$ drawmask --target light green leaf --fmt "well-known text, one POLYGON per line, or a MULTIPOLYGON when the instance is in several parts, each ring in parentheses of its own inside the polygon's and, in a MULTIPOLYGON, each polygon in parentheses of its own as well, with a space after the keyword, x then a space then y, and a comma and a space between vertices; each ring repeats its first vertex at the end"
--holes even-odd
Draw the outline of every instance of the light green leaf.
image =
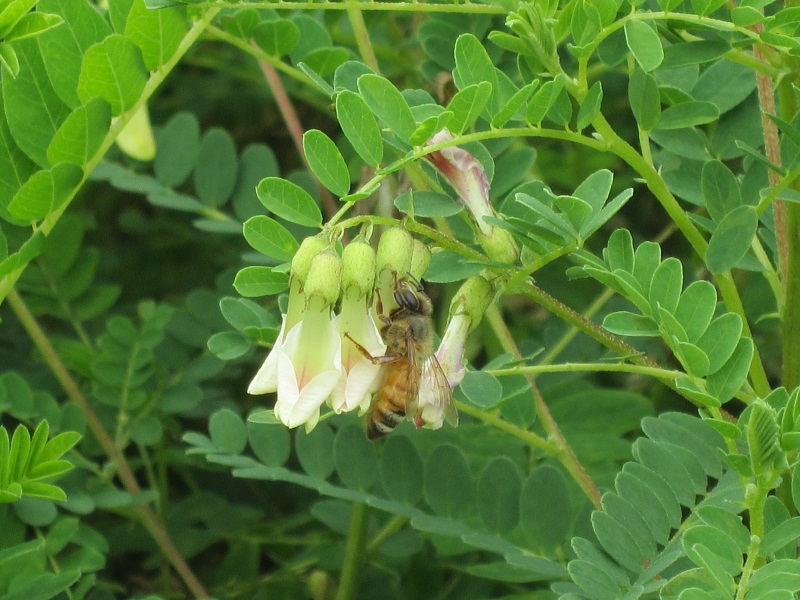
POLYGON ((693 343, 697 341, 707 329, 716 309, 717 295, 714 286, 707 281, 702 280, 691 283, 682 293, 675 311, 674 316, 683 327, 686 332, 688 341, 693 343))
POLYGON ((408 143, 416 128, 415 120, 405 99, 395 86, 386 78, 373 74, 365 74, 358 78, 358 88, 369 109, 401 140, 408 143))
POLYGON ((734 351, 742 333, 742 321, 740 316, 734 313, 726 313, 713 320, 706 330, 697 341, 697 345, 704 351, 711 361, 709 373, 713 373, 722 367, 724 363, 728 360, 734 351))
POLYGON ((104 98, 112 107, 112 114, 116 116, 132 108, 141 95, 147 82, 147 73, 140 50, 131 41, 120 35, 116 34, 107 37, 104 41, 91 46, 84 55, 78 85, 78 95, 83 103, 97 96, 104 98))
POLYGON ((278 294, 288 288, 288 274, 276 272, 269 267, 259 266, 250 266, 242 269, 238 272, 234 280, 234 287, 242 296, 249 297, 254 297, 278 294))
POLYGON ((395 198, 394 204, 397 209, 406 214, 427 218, 444 217, 453 216, 463 210, 463 205, 455 201, 451 197, 441 193, 424 191, 409 191, 395 198))
POLYGON ((18 76, 20 71, 20 66, 18 57, 12 45, 5 43, 0 43, 0 66, 6 69, 14 79, 18 76))
POLYGON ((234 141, 225 129, 215 127, 207 131, 202 139, 194 169, 194 186, 201 201, 207 206, 218 207, 225 203, 231 196, 236 185, 238 170, 238 160, 234 141))
POLYGON ((449 129, 454 133, 459 134, 463 132, 472 125, 479 116, 487 104, 492 91, 491 83, 486 81, 467 86, 455 94, 446 108, 453 113, 449 129))
POLYGON ((75 165, 68 163, 59 163, 49 170, 38 171, 21 187, 9 205, 9 212, 18 219, 25 221, 35 221, 43 218, 51 211, 59 207, 71 194, 83 179, 83 171, 75 165))
POLYGON ((645 21, 631 19, 625 22, 624 29, 627 44, 636 61, 645 72, 649 72, 655 69, 660 65, 664 58, 664 52, 660 38, 653 28, 645 21))
POLYGON ((754 350, 753 339, 744 337, 740 339, 728 361, 719 369, 707 377, 708 392, 717 397, 723 404, 731 399, 741 388, 747 377, 754 350))
POLYGON ((756 234, 758 226, 758 214, 753 206, 740 206, 727 214, 719 223, 711 237, 705 257, 708 268, 714 273, 721 273, 734 267, 747 253, 756 234))
POLYGON ((649 299, 653 314, 658 314, 658 305, 670 313, 675 313, 683 285, 683 276, 682 263, 674 257, 671 257, 666 259, 655 269, 650 287, 649 299))
POLYGON ((45 13, 36 11, 26 14, 20 19, 9 33, 5 37, 6 42, 34 37, 40 35, 46 31, 62 24, 63 20, 59 15, 45 13))
POLYGON ((419 146, 423 145, 436 133, 448 127, 453 115, 449 110, 445 110, 424 119, 415 130, 410 139, 410 143, 415 146, 419 146))
POLYGON ((661 114, 660 95, 656 80, 652 75, 640 69, 636 69, 631 75, 628 90, 628 96, 632 112, 640 128, 645 131, 649 131, 656 127, 661 114))
POLYGON ((362 160, 368 165, 377 168, 383 157, 383 143, 378 125, 374 116, 365 102, 359 95, 348 90, 344 90, 336 96, 336 108, 337 118, 344 134, 362 160))
POLYGON ((305 132, 303 136, 303 148, 311 170, 320 182, 334 194, 341 197, 348 194, 350 187, 350 178, 347 166, 335 143, 322 132, 314 128, 305 132))
POLYGON ((253 40, 267 53, 273 56, 280 57, 290 53, 296 47, 300 40, 300 30, 296 24, 287 19, 275 19, 277 20, 263 21, 256 26, 252 33, 253 40))
POLYGON ((491 407, 497 405, 502 399, 502 386, 496 377, 488 373, 480 371, 469 371, 466 374, 459 388, 471 404, 485 408, 491 407))
POLYGON ((533 125, 538 125, 548 113, 562 91, 564 84, 564 78, 560 75, 554 79, 543 84, 539 90, 535 93, 528 106, 526 113, 526 120, 533 125))
POLYGON ((286 263, 291 260, 299 246, 298 242, 286 228, 270 217, 262 215, 257 215, 244 223, 243 230, 244 237, 253 248, 261 253, 286 263))
POLYGON ((109 130, 111 119, 111 111, 109 105, 101 98, 94 98, 71 113, 60 126, 48 148, 47 155, 49 161, 54 164, 61 162, 69 162, 79 165, 85 165, 99 149, 109 130))
POLYGON ((608 314, 603 321, 603 327, 609 331, 618 335, 632 336, 653 337, 658 336, 659 332, 657 324, 651 318, 627 311, 619 311, 608 314))
POLYGON ((603 91, 601 81, 596 81, 589 90, 586 96, 582 102, 577 116, 576 127, 579 131, 589 126, 600 111, 603 97, 603 91))
POLYGON ((173 56, 188 31, 189 24, 185 7, 179 6, 171 6, 153 10, 146 7, 144 0, 135 0, 127 17, 124 33, 125 37, 131 40, 140 48, 146 68, 152 71, 164 64, 173 56))
POLYGON ((265 207, 273 213, 291 222, 310 227, 319 227, 322 221, 322 216, 319 207, 312 197, 303 189, 297 185, 281 178, 269 177, 262 180, 257 187, 257 192, 259 199, 265 207))
POLYGON ((13 46, 20 63, 20 75, 15 78, 3 77, 2 91, 6 117, 9 127, 18 147, 40 166, 45 168, 51 166, 46 156, 48 146, 59 127, 69 114, 69 108, 60 100, 48 78, 36 40, 28 39, 15 42, 13 46))
POLYGON ((697 14, 701 16, 704 16, 712 13, 726 4, 725 0, 692 0, 691 3, 692 7, 697 14))

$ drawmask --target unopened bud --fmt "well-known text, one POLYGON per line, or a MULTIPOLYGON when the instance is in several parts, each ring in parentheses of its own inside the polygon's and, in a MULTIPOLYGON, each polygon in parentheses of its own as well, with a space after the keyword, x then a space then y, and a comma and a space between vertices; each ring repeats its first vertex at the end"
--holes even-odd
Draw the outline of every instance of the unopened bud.
POLYGON ((410 270, 414 244, 414 240, 407 230, 398 226, 389 229, 382 233, 378 244, 377 255, 377 272, 379 276, 385 271, 396 273, 402 279, 410 270))
POLYGON ((315 256, 326 250, 330 246, 328 241, 324 236, 318 235, 305 238, 300 245, 292 260, 291 269, 291 276, 300 283, 301 287, 305 285, 311 263, 315 256))
POLYGON ((309 267, 304 290, 307 300, 315 296, 322 298, 327 306, 334 305, 339 296, 342 267, 342 260, 334 250, 327 250, 314 256, 309 267))
POLYGON ((361 297, 371 294, 374 286, 376 263, 376 252, 364 239, 356 239, 345 246, 343 251, 342 258, 343 267, 341 283, 342 294, 347 294, 351 288, 357 290, 357 296, 361 297))
POLYGON ((420 240, 414 239, 413 248, 409 273, 418 280, 421 280, 431 261, 431 253, 429 248, 422 242, 420 240))
POLYGON ((510 232, 504 229, 495 226, 491 228, 491 232, 488 236, 480 231, 476 232, 476 239, 480 245, 491 259, 498 262, 512 264, 516 263, 519 256, 519 250, 510 232))
POLYGON ((147 107, 145 103, 134 113, 128 122, 116 138, 116 143, 123 152, 130 157, 140 161, 150 161, 154 159, 156 154, 156 145, 147 107))
POLYGON ((480 322, 485 312, 493 300, 494 295, 494 291, 489 281, 482 276, 477 275, 470 278, 463 283, 454 297, 451 303, 450 310, 451 317, 457 315, 466 315, 469 319, 469 331, 474 330, 480 322))

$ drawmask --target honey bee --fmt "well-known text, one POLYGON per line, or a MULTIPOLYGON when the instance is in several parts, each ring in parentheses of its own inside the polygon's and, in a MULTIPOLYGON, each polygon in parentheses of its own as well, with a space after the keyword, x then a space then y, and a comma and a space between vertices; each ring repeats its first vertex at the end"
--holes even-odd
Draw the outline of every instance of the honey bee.
POLYGON ((367 418, 367 435, 369 439, 376 439, 389 433, 406 418, 412 419, 417 427, 424 426, 423 409, 430 407, 434 413, 443 414, 445 420, 452 426, 458 425, 458 416, 451 388, 433 350, 432 302, 424 292, 420 283, 411 277, 395 278, 393 295, 397 306, 384 315, 380 296, 378 296, 377 307, 382 322, 381 335, 387 348, 383 356, 373 357, 368 350, 346 335, 373 364, 384 366, 381 383, 374 399, 367 418))

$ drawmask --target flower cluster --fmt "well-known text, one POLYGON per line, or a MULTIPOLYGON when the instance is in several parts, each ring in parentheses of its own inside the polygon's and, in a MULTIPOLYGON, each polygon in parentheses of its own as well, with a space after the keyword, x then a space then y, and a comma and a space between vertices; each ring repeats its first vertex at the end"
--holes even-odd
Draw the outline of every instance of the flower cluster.
MULTIPOLYGON (((324 403, 337 413, 356 410, 362 413, 369 407, 371 395, 379 383, 380 365, 373 362, 350 340, 355 341, 373 357, 383 356, 386 349, 377 327, 378 317, 373 306, 373 290, 381 288, 394 278, 410 275, 418 279, 427 267, 431 256, 427 247, 401 228, 393 228, 384 233, 379 243, 377 254, 365 240, 359 239, 346 245, 340 258, 324 235, 306 238, 292 261, 288 308, 274 346, 247 389, 250 394, 277 392, 275 416, 289 428, 305 425, 308 431, 317 424, 324 403)), ((390 310, 393 299, 391 288, 387 287, 382 295, 384 312, 390 310)))

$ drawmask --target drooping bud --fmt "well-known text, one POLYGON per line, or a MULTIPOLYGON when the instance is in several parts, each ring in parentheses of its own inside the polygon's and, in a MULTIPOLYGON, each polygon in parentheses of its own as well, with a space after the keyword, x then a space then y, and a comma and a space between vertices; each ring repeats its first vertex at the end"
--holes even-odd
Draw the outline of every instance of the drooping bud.
POLYGON ((485 312, 493 300, 494 295, 494 291, 490 282, 484 276, 476 275, 466 280, 459 289, 451 302, 450 309, 450 317, 460 314, 466 315, 470 319, 469 328, 470 332, 476 328, 480 322, 485 312))
POLYGON ((342 260, 334 250, 330 249, 318 254, 312 259, 307 276, 304 290, 307 301, 314 297, 320 297, 328 307, 336 303, 340 292, 340 284, 342 269, 342 260))
POLYGON ((148 112, 147 105, 143 104, 132 116, 128 122, 116 138, 116 143, 123 152, 130 157, 140 161, 150 161, 154 159, 156 154, 156 146, 152 128, 148 112))
POLYGON ((513 237, 509 231, 495 226, 488 236, 481 231, 477 232, 476 236, 476 240, 491 259, 499 262, 512 264, 516 263, 519 256, 519 249, 513 237))
POLYGON ((305 284, 312 260, 319 254, 328 248, 330 244, 326 237, 322 235, 306 237, 301 243, 292 260, 291 267, 291 272, 292 278, 298 281, 302 288, 305 284))
POLYGON ((342 257, 343 267, 341 281, 341 288, 343 297, 347 297, 350 293, 355 293, 357 299, 372 293, 374 285, 376 266, 376 254, 374 249, 360 237, 344 246, 342 257))
POLYGON ((417 281, 421 280, 431 260, 431 252, 427 245, 420 241, 421 240, 414 239, 413 248, 409 272, 417 281))
POLYGON ((379 279, 384 272, 396 273, 398 277, 402 278, 408 273, 411 266, 414 244, 413 238, 405 228, 397 226, 383 232, 378 243, 376 268, 379 279))

